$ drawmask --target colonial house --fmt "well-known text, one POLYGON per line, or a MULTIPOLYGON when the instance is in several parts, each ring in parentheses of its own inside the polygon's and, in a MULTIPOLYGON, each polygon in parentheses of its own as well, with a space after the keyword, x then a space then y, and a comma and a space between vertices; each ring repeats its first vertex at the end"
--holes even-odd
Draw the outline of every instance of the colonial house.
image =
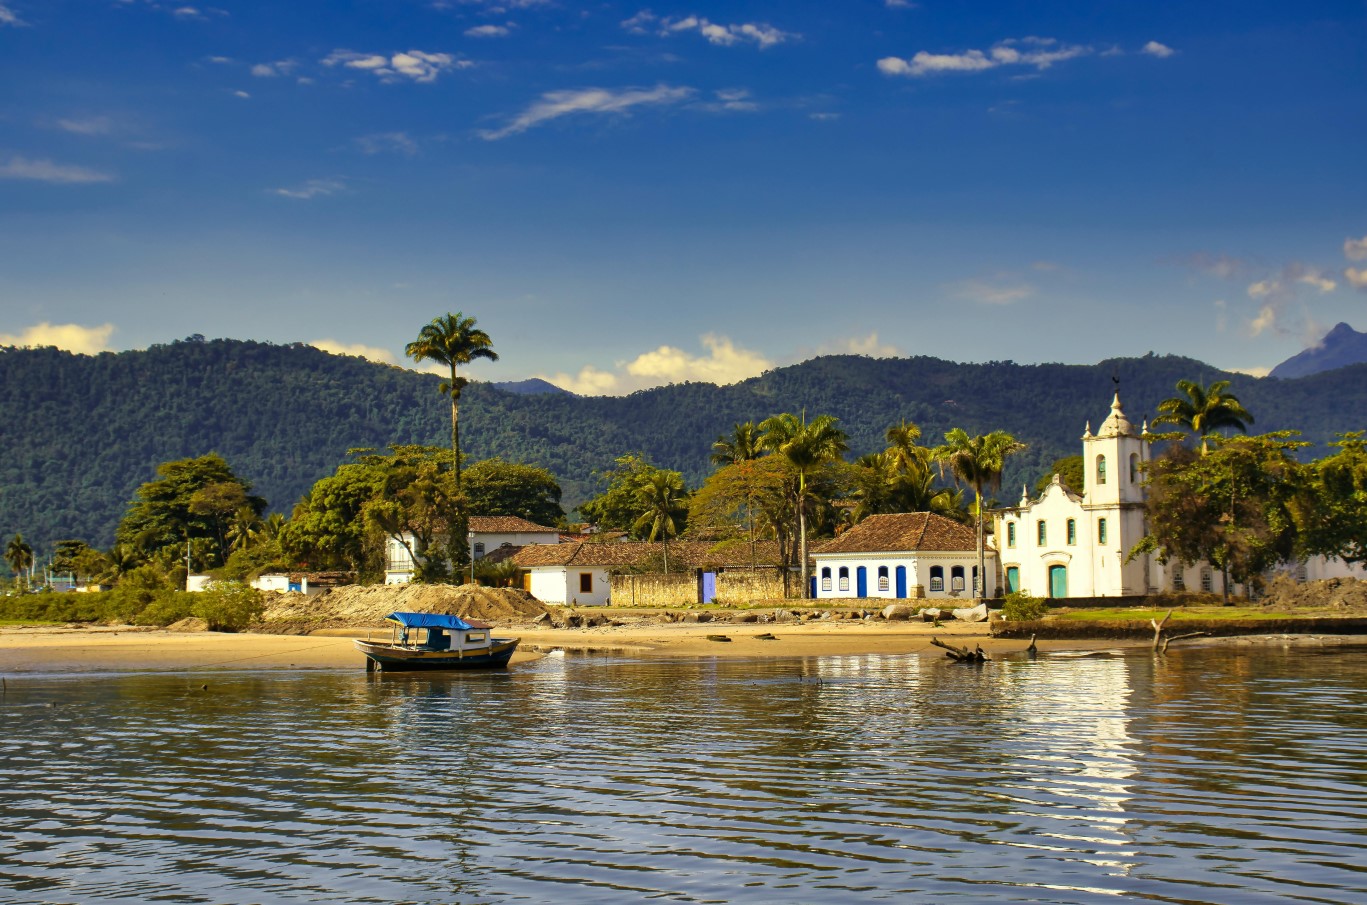
MULTIPOLYGON (((523 518, 512 516, 470 516, 469 521, 469 539, 472 558, 481 559, 494 550, 535 545, 557 545, 561 539, 557 529, 538 525, 523 518)), ((404 535, 409 547, 395 537, 386 538, 386 564, 385 583, 389 585, 406 584, 411 582, 415 573, 415 564, 409 548, 413 542, 412 535, 404 535)))
MULTIPOLYGON (((975 530, 938 514, 919 512, 873 515, 811 553, 814 564, 813 599, 850 598, 972 598, 978 583, 978 562, 975 530)), ((989 545, 985 552, 988 597, 996 593, 997 553, 989 545)))

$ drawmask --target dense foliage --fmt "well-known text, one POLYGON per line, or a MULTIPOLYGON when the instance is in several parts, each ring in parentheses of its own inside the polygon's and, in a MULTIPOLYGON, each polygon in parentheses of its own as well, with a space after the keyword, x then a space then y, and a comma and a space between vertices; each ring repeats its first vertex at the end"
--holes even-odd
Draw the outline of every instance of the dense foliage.
MULTIPOLYGON (((81 356, 49 348, 0 350, 0 538, 23 534, 43 564, 59 540, 77 537, 106 550, 139 485, 153 479, 160 463, 216 453, 277 512, 288 513, 320 478, 333 474, 351 448, 415 444, 450 446, 450 399, 435 391, 440 378, 296 345, 193 339, 138 351, 81 356)), ((927 357, 879 360, 835 355, 773 371, 733 386, 687 383, 618 397, 582 398, 560 394, 519 395, 471 382, 461 397, 461 446, 471 461, 493 457, 546 469, 563 487, 565 508, 574 507, 602 489, 595 477, 626 452, 637 451, 660 468, 680 471, 689 487, 698 487, 712 470, 713 441, 737 424, 795 411, 830 414, 848 435, 850 458, 885 449, 888 426, 911 420, 931 439, 959 426, 971 435, 1002 429, 1029 446, 1009 461, 1002 482, 1007 489, 1034 482, 1058 458, 1076 453, 1082 424, 1104 417, 1113 374, 1122 377, 1125 409, 1136 422, 1170 394, 1178 378, 1207 384, 1225 378, 1265 431, 1294 427, 1317 445, 1367 425, 1367 364, 1295 380, 1262 380, 1224 373, 1188 359, 1154 356, 1106 361, 1094 366, 951 363, 927 357)))

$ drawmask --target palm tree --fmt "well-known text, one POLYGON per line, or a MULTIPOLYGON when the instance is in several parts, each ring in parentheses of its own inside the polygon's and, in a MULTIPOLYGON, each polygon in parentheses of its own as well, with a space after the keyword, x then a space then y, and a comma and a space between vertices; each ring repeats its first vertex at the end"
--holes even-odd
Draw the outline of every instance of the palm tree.
POLYGON ((837 419, 828 415, 817 416, 810 423, 790 412, 769 417, 759 425, 761 448, 784 456, 798 473, 799 483, 796 504, 798 520, 803 599, 810 596, 806 527, 806 477, 819 468, 839 459, 848 448, 847 436, 837 426, 837 419))
POLYGON ((25 541, 20 533, 16 534, 6 547, 5 557, 16 577, 16 582, 24 573, 32 568, 34 561, 34 555, 31 546, 25 541))
POLYGON ((1007 432, 998 430, 988 434, 970 437, 963 429, 955 428, 945 435, 946 443, 933 453, 942 470, 948 468, 957 483, 961 481, 972 487, 975 493, 978 566, 975 597, 985 597, 986 583, 984 529, 984 490, 999 488, 1006 458, 1025 449, 1026 445, 1007 432))
POLYGON ((681 475, 677 472, 658 470, 650 474, 637 491, 637 501, 642 510, 632 529, 639 532, 649 529, 647 540, 654 541, 658 536, 662 542, 665 572, 669 572, 668 561, 668 539, 671 534, 678 535, 678 524, 688 512, 685 502, 686 492, 681 475))
POLYGON ((762 451, 759 444, 760 434, 753 422, 736 423, 730 435, 722 435, 714 442, 710 461, 717 466, 733 465, 760 458, 762 451))
POLYGON ((491 339, 485 332, 476 328, 476 319, 458 312, 438 317, 422 328, 417 339, 405 346, 405 354, 416 362, 428 360, 450 367, 450 380, 439 385, 441 393, 450 395, 452 448, 456 490, 460 489, 460 466, 458 409, 461 392, 468 383, 466 378, 457 376, 457 365, 469 365, 476 357, 496 361, 499 357, 492 349, 491 339))
POLYGON ((1198 383, 1186 379, 1177 381, 1177 390, 1184 395, 1166 399, 1157 406, 1159 413, 1152 424, 1172 424, 1190 430, 1201 437, 1201 454, 1206 455, 1208 448, 1207 436, 1213 431, 1232 430, 1247 434, 1247 425, 1254 423, 1254 418, 1233 394, 1226 392, 1231 382, 1227 380, 1214 382, 1206 389, 1198 383))

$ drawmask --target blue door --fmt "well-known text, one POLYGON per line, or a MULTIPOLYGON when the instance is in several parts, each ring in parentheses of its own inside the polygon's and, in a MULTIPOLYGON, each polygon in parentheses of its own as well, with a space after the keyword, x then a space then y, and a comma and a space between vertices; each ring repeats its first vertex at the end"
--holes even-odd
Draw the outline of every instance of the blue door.
POLYGON ((1050 598, 1065 598, 1068 596, 1067 585, 1067 571, 1065 566, 1059 565, 1049 566, 1049 576, 1050 598))
POLYGON ((857 597, 862 598, 867 597, 867 571, 866 567, 861 566, 857 568, 856 579, 857 597))
POLYGON ((896 585, 896 597, 904 600, 907 596, 907 575, 905 566, 898 566, 895 573, 896 585))
POLYGON ((701 603, 706 604, 712 603, 716 596, 716 572, 702 572, 701 603))
POLYGON ((1006 569, 1006 577, 1007 591, 1011 593, 1019 592, 1019 571, 1018 567, 1013 566, 1006 569))
POLYGON ((817 596, 817 580, 815 576, 812 576, 809 580, 809 598, 814 600, 817 596))

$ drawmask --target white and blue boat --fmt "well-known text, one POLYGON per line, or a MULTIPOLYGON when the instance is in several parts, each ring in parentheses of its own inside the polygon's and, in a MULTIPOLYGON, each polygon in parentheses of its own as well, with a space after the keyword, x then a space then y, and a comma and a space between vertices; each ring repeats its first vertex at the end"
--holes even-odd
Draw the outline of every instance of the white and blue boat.
POLYGON ((445 614, 394 612, 385 618, 393 624, 393 636, 388 643, 357 639, 354 644, 366 657, 366 671, 389 671, 497 669, 506 667, 521 639, 500 639, 492 637, 492 626, 445 614))

